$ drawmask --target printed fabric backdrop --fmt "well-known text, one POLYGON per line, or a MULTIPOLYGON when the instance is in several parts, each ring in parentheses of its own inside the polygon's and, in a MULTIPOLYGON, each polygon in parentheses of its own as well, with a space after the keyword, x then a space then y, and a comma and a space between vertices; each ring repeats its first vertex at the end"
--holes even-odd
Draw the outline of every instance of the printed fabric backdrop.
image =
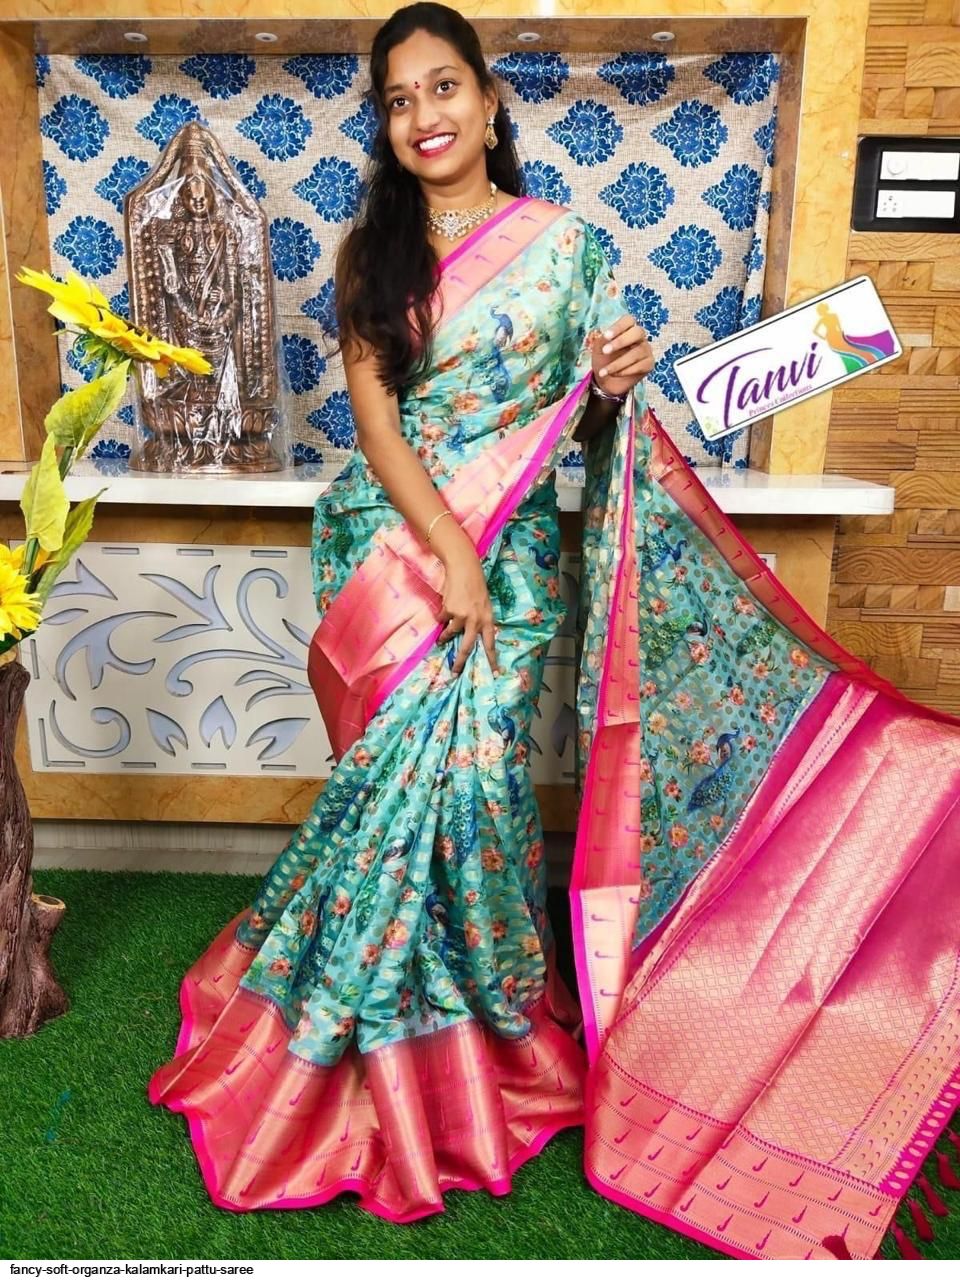
MULTIPOLYGON (((573 207, 593 224, 624 291, 625 303, 650 334, 659 361, 648 382, 649 399, 691 464, 747 468, 748 429, 709 444, 702 439, 672 369, 675 359, 760 319, 780 64, 772 53, 668 57, 658 53, 576 54, 520 51, 490 64, 508 110, 529 193, 573 207)), ((129 311, 123 227, 123 195, 154 167, 166 142, 184 122, 195 118, 211 129, 268 218, 283 362, 288 386, 288 430, 295 461, 339 470, 354 447, 354 427, 340 361, 324 358, 324 335, 335 335, 332 276, 336 248, 358 204, 375 124, 365 57, 321 54, 287 58, 200 54, 190 57, 38 55, 43 163, 53 271, 62 277, 69 268, 95 281, 120 314, 129 311)), ((91 453, 105 472, 122 464, 136 435, 129 402, 103 427, 91 453)), ((66 333, 60 337, 62 383, 72 387, 93 373, 75 358, 66 333)), ((583 462, 576 450, 563 460, 571 469, 583 462)))

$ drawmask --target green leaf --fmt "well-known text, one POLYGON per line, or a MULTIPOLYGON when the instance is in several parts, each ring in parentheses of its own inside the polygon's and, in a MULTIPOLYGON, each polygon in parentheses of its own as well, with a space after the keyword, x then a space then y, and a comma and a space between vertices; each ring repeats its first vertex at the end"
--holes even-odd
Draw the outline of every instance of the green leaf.
POLYGON ((125 391, 130 364, 130 360, 125 360, 99 377, 84 385, 64 393, 51 408, 45 420, 45 429, 58 445, 74 447, 78 456, 82 454, 97 430, 120 405, 125 391))
POLYGON ((99 498, 107 488, 103 488, 95 495, 81 501, 69 512, 65 525, 62 545, 57 556, 45 564, 36 592, 41 601, 45 602, 57 578, 87 537, 92 526, 95 506, 99 498))
POLYGON ((29 631, 21 631, 19 640, 10 634, 0 640, 0 655, 8 651, 15 646, 19 644, 30 636, 34 634, 33 630, 29 631))
POLYGON ((43 447, 40 460, 35 464, 28 477, 21 496, 20 506, 25 517, 27 538, 35 537, 43 549, 49 552, 58 551, 62 544, 69 503, 59 471, 54 438, 48 435, 43 447))

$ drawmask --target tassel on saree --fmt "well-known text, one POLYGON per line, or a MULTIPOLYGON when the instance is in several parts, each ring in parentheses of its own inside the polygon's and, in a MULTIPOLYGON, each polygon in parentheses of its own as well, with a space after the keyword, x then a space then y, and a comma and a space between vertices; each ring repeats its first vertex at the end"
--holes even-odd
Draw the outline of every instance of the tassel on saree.
POLYGON ((937 1216, 944 1216, 948 1214, 948 1207, 939 1196, 925 1174, 920 1173, 915 1181, 923 1193, 931 1212, 937 1216))
POLYGON ((896 1222, 892 1222, 890 1228, 896 1242, 902 1258, 906 1260, 914 1260, 923 1259, 924 1255, 920 1252, 903 1230, 896 1222))
POLYGON ((938 1172, 941 1183, 948 1189, 960 1189, 960 1178, 958 1178, 951 1165, 947 1153, 940 1151, 935 1152, 938 1168, 938 1172))
POLYGON ((919 1203, 912 1199, 908 1199, 906 1203, 915 1228, 922 1241, 931 1242, 934 1238, 933 1230, 919 1203))
MULTIPOLYGON (((920 1172, 915 1179, 915 1185, 922 1193, 932 1214, 941 1217, 949 1215, 949 1207, 940 1196, 925 1173, 920 1172)), ((918 1199, 906 1199, 905 1205, 911 1217, 915 1230, 922 1241, 931 1242, 935 1238, 933 1229, 918 1199)), ((891 1222, 890 1229, 902 1257, 909 1260, 922 1259, 923 1256, 903 1230, 896 1222, 891 1222)), ((955 1173, 945 1152, 934 1151, 940 1179, 945 1188, 960 1189, 960 1180, 955 1173)), ((948 1137, 960 1150, 960 1141, 954 1133, 948 1132, 948 1137)), ((831 1243, 837 1237, 828 1237, 823 1243, 834 1252, 831 1243)))

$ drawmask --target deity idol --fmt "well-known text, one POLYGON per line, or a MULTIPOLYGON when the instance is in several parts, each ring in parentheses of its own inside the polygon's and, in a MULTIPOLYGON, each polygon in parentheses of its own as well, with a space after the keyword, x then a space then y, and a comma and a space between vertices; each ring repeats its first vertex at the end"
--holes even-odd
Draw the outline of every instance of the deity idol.
POLYGON ((132 319, 173 344, 198 348, 213 364, 213 373, 202 376, 177 367, 159 379, 149 366, 141 366, 140 405, 146 438, 131 460, 132 468, 153 471, 254 472, 278 470, 285 465, 275 437, 280 420, 280 399, 275 338, 275 318, 266 217, 243 186, 213 134, 193 120, 173 135, 154 171, 128 195, 124 209, 132 319))

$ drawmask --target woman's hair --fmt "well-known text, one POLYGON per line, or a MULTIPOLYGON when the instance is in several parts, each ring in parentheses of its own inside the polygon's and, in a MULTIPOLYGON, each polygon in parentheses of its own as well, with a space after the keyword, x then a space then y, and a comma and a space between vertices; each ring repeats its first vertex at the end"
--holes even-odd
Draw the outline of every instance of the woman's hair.
MULTIPOLYGON (((371 48, 369 97, 376 112, 378 126, 364 180, 365 188, 354 223, 338 249, 335 282, 335 299, 340 351, 350 340, 363 339, 375 350, 378 377, 393 395, 429 369, 432 345, 430 299, 437 285, 437 255, 427 238, 427 207, 417 177, 398 163, 389 139, 384 91, 389 51, 420 29, 448 42, 473 71, 482 90, 494 85, 473 26, 453 8, 426 0, 399 8, 377 31, 371 48), (409 310, 415 318, 415 331, 411 330, 409 310)), ((498 137, 496 149, 486 151, 487 174, 501 190, 518 197, 525 194, 509 118, 501 101, 493 123, 498 137)))

